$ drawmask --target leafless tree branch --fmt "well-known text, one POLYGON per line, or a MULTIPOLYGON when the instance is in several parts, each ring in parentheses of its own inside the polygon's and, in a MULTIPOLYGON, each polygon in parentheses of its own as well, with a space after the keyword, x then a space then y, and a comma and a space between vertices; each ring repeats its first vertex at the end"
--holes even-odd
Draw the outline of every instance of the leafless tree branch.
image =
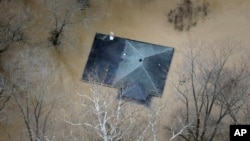
POLYGON ((247 101, 249 94, 249 70, 248 65, 242 63, 244 62, 233 62, 232 58, 234 57, 239 45, 235 42, 228 39, 224 39, 209 45, 210 49, 205 51, 205 46, 208 47, 206 44, 194 42, 190 42, 184 46, 187 48, 187 53, 185 54, 186 66, 182 69, 184 78, 180 79, 178 84, 174 85, 174 87, 181 98, 185 111, 181 117, 184 122, 185 132, 181 129, 176 131, 180 137, 188 141, 193 140, 198 141, 205 140, 212 141, 217 135, 222 125, 227 118, 228 117, 232 117, 237 124, 237 114, 247 101), (186 125, 190 125, 192 127, 187 127, 186 125), (194 122, 189 120, 194 119, 194 122))

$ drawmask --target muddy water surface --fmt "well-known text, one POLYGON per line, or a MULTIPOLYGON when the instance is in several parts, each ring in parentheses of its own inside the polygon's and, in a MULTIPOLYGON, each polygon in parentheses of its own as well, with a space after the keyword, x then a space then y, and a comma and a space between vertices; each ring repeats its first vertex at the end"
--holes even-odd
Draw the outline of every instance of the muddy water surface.
MULTIPOLYGON (((113 0, 97 3, 99 0, 93 0, 91 4, 91 10, 86 14, 89 16, 89 20, 81 24, 69 25, 65 30, 64 37, 68 43, 62 44, 63 48, 62 53, 57 57, 60 62, 62 62, 65 69, 63 80, 65 85, 65 90, 69 93, 76 92, 75 87, 78 87, 79 91, 83 91, 88 87, 80 81, 81 76, 90 51, 94 36, 96 32, 105 33, 112 31, 118 36, 127 38, 171 47, 175 48, 175 52, 164 93, 162 98, 156 98, 156 99, 168 104, 165 112, 168 113, 174 108, 173 103, 175 103, 175 96, 172 91, 170 82, 174 80, 174 73, 177 66, 183 58, 180 52, 182 51, 181 47, 182 43, 191 40, 201 40, 206 42, 210 42, 220 38, 229 37, 239 41, 246 50, 250 52, 250 27, 250 1, 246 0, 228 0, 218 1, 214 0, 210 15, 205 19, 200 20, 196 27, 192 28, 189 32, 181 32, 174 30, 172 25, 167 22, 166 14, 170 9, 174 8, 177 1, 169 0, 148 0, 144 3, 140 3, 141 0, 128 1, 124 0, 113 0)), ((36 36, 35 41, 39 41, 47 39, 49 29, 46 28, 50 25, 54 25, 51 21, 51 15, 47 12, 43 1, 24 0, 25 5, 29 5, 32 12, 36 13, 38 20, 43 20, 38 22, 37 26, 30 28, 30 31, 36 36), (40 31, 40 33, 36 33, 35 30, 40 31)), ((163 140, 165 131, 161 129, 159 137, 163 140)), ((161 124, 164 125, 167 121, 168 116, 164 116, 161 124)), ((78 99, 74 96, 69 96, 73 99, 78 99)), ((12 130, 18 132, 16 128, 12 130)), ((7 134, 3 136, 7 138, 7 134)))

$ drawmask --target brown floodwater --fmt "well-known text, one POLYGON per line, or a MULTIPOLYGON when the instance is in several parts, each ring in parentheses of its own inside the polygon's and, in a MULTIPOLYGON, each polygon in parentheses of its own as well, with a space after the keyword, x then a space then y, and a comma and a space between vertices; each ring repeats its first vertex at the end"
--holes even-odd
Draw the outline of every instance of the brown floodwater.
MULTIPOLYGON (((90 51, 94 36, 96 32, 104 33, 108 34, 110 31, 114 32, 116 36, 167 46, 175 48, 175 52, 163 95, 162 97, 156 99, 167 104, 166 113, 168 113, 175 108, 173 104, 176 100, 171 87, 171 83, 174 79, 174 73, 177 67, 181 62, 182 58, 181 53, 182 50, 181 45, 190 40, 196 40, 208 42, 228 37, 239 41, 244 50, 249 54, 250 50, 250 27, 250 0, 213 0, 211 6, 211 13, 205 18, 200 20, 197 25, 188 32, 182 32, 174 30, 173 25, 167 22, 166 14, 170 9, 174 8, 178 1, 168 0, 146 0, 142 3, 143 0, 112 0, 108 1, 100 0, 93 0, 90 5, 90 10, 82 14, 87 16, 89 20, 85 19, 76 24, 69 25, 64 29, 63 41, 65 38, 65 43, 62 44, 62 50, 60 54, 61 55, 55 54, 56 58, 63 64, 62 71, 63 76, 62 79, 66 93, 72 93, 72 91, 85 91, 89 87, 80 81, 82 73, 90 51)), ((50 14, 45 7, 43 0, 23 0, 24 4, 30 7, 30 10, 37 21, 33 22, 28 31, 33 37, 34 43, 41 42, 46 42, 50 30, 53 25, 50 14)), ((0 140, 8 140, 8 136, 7 133, 10 132, 14 135, 19 134, 20 130, 23 125, 19 119, 13 119, 13 123, 18 124, 15 127, 11 126, 4 131, 0 132, 0 140)), ((159 138, 162 141, 166 133, 161 127, 159 138)), ((163 116, 162 125, 163 125, 167 122, 168 116, 163 116)), ((75 95, 70 95, 71 100, 77 99, 75 95)), ((7 126, 0 124, 0 127, 7 126)))

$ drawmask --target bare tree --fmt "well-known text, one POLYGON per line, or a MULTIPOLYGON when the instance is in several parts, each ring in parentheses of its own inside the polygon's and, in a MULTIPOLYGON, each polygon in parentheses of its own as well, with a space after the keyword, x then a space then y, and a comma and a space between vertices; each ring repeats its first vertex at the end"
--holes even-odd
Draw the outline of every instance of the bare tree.
POLYGON ((8 101, 10 100, 10 95, 6 95, 4 92, 5 88, 5 85, 3 75, 0 74, 0 111, 3 110, 3 109, 8 101))
POLYGON ((242 59, 238 59, 235 63, 236 51, 240 49, 237 43, 228 39, 225 39, 206 46, 205 49, 205 44, 194 42, 190 42, 184 45, 186 53, 183 56, 185 60, 184 62, 184 66, 181 70, 179 80, 174 86, 180 96, 181 103, 183 104, 183 107, 175 117, 176 128, 169 128, 172 132, 176 132, 178 136, 183 140, 190 141, 211 141, 217 138, 223 137, 225 129, 225 126, 227 130, 229 124, 232 123, 236 124, 238 123, 237 119, 238 115, 247 101, 250 93, 249 90, 250 83, 249 82, 249 67, 242 59))
POLYGON ((48 10, 52 13, 53 17, 53 20, 55 20, 55 26, 53 30, 52 30, 50 34, 49 41, 56 47, 61 44, 61 40, 63 33, 64 29, 66 26, 66 25, 70 24, 70 20, 74 14, 89 7, 89 1, 87 0, 44 0, 46 5, 47 5, 48 10))
POLYGON ((12 105, 17 107, 23 120, 27 131, 26 137, 31 141, 44 141, 47 135, 49 127, 48 125, 50 116, 53 109, 55 105, 55 101, 58 96, 52 95, 51 90, 57 81, 55 76, 55 68, 53 63, 49 60, 50 58, 42 48, 34 47, 26 47, 14 53, 16 55, 11 59, 5 61, 4 69, 6 70, 5 76, 8 81, 6 84, 6 93, 8 93, 14 101, 14 105, 12 105))
POLYGON ((46 104, 49 104, 44 100, 45 98, 45 92, 43 91, 38 94, 34 99, 33 97, 35 96, 30 97, 27 91, 25 97, 25 102, 23 102, 21 98, 17 95, 18 93, 13 90, 13 96, 18 108, 19 108, 20 111, 25 124, 26 128, 28 132, 29 140, 32 141, 43 141, 46 135, 46 131, 47 127, 48 119, 54 107, 54 102, 50 103, 49 102, 50 106, 51 107, 47 108, 46 104))
POLYGON ((24 25, 28 22, 29 18, 28 13, 28 9, 25 9, 21 6, 14 8, 16 6, 15 3, 16 2, 8 1, 2 1, 4 2, 0 2, 0 20, 1 18, 0 25, 0 53, 1 53, 6 50, 11 43, 17 42, 21 42, 25 40, 25 35, 24 30, 26 25, 24 25))
MULTIPOLYGON (((20 4, 17 8, 17 4, 15 2, 11 1, 0 1, 0 20, 1 18, 0 25, 0 55, 2 55, 2 53, 8 49, 11 44, 16 43, 25 42, 25 35, 24 30, 29 19, 28 9, 26 9, 21 5, 20 4)), ((10 99, 10 95, 9 95, 5 92, 6 88, 5 81, 4 73, 4 69, 2 67, 2 58, 0 61, 0 111, 4 108, 6 104, 10 99)))
POLYGON ((250 123, 250 105, 248 102, 245 106, 243 113, 243 116, 242 123, 250 123))
MULTIPOLYGON (((91 94, 78 94, 82 99, 83 101, 79 103, 83 112, 78 120, 66 119, 61 119, 73 127, 74 127, 78 130, 80 129, 76 127, 80 127, 82 130, 81 134, 84 134, 85 140, 87 136, 89 138, 86 140, 93 140, 114 141, 131 140, 142 141, 148 138, 152 138, 152 140, 157 141, 157 137, 159 125, 159 119, 164 106, 156 103, 149 107, 135 103, 131 101, 124 100, 116 96, 117 91, 111 88, 106 88, 100 85, 93 84, 91 88, 91 94)), ((79 137, 72 135, 79 140, 81 140, 83 136, 79 137)))

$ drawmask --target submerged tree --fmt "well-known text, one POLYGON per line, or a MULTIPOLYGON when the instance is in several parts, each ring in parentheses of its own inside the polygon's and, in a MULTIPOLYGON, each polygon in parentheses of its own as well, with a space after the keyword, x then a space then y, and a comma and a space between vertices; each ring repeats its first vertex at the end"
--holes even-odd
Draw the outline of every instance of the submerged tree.
POLYGON ((196 2, 191 1, 193 0, 182 0, 182 3, 178 4, 178 6, 174 9, 170 10, 170 11, 167 16, 169 22, 173 24, 175 29, 181 31, 185 30, 188 31, 194 26, 196 26, 199 19, 207 16, 209 12, 209 5, 208 1, 204 0, 202 3, 196 2))
POLYGON ((61 40, 63 33, 64 29, 66 26, 66 25, 70 24, 70 20, 74 14, 89 7, 89 1, 87 0, 45 0, 45 4, 47 5, 48 10, 52 13, 53 17, 53 20, 55 20, 55 28, 51 31, 50 36, 48 39, 54 46, 57 46, 61 44, 61 40))
POLYGON ((187 53, 184 54, 185 64, 180 73, 181 74, 178 83, 174 85, 180 97, 181 102, 184 106, 175 115, 175 120, 171 123, 176 123, 167 128, 178 134, 179 139, 189 141, 211 141, 215 139, 223 139, 230 123, 236 124, 240 123, 237 119, 248 101, 250 92, 249 85, 250 87, 249 76, 249 65, 241 59, 233 60, 238 57, 235 55, 236 51, 240 49, 236 43, 227 39, 215 43, 204 48, 204 44, 199 44, 196 42, 190 42, 185 45, 186 51, 187 53))
POLYGON ((0 74, 0 111, 3 110, 3 109, 8 101, 10 100, 10 96, 5 94, 4 90, 5 92, 5 89, 6 86, 5 85, 3 76, 0 74))
POLYGON ((22 8, 22 6, 15 8, 15 6, 18 6, 13 3, 15 2, 8 1, 2 1, 4 2, 0 2, 0 20, 1 18, 0 25, 0 53, 8 49, 9 45, 15 42, 21 42, 25 40, 25 35, 24 30, 26 25, 24 25, 28 22, 29 18, 28 14, 28 10, 22 8))
POLYGON ((28 9, 23 9, 23 7, 18 5, 11 1, 0 1, 0 51, 0 55, 1 59, 0 60, 0 111, 4 108, 6 104, 10 99, 10 95, 8 95, 5 91, 7 87, 5 78, 4 73, 5 73, 3 68, 2 65, 4 58, 2 58, 1 55, 9 48, 11 44, 16 43, 24 42, 25 40, 25 35, 24 30, 29 19, 28 13, 28 9))
POLYGON ((154 103, 151 107, 147 107, 134 102, 121 99, 121 97, 117 96, 117 90, 110 88, 106 88, 100 85, 96 84, 92 84, 91 88, 91 92, 88 94, 84 94, 78 93, 78 96, 80 96, 81 100, 78 105, 80 105, 83 112, 79 115, 77 120, 69 119, 65 118, 62 120, 68 123, 69 127, 75 128, 75 132, 69 131, 72 133, 71 137, 77 140, 87 139, 88 140, 97 140, 110 141, 131 140, 142 141, 149 138, 156 141, 159 127, 159 122, 160 116, 164 106, 158 103, 154 103), (78 132, 79 136, 75 133, 78 132))
MULTIPOLYGON (((16 111, 20 112, 20 116, 23 121, 27 132, 24 133, 25 139, 29 139, 31 141, 44 141, 51 133, 48 132, 50 124, 50 119, 51 113, 54 108, 56 100, 59 96, 51 94, 58 82, 55 76, 55 68, 54 63, 49 60, 50 58, 42 48, 34 47, 26 47, 18 51, 13 51, 13 55, 11 59, 5 61, 4 65, 6 82, 6 87, 7 87, 5 91, 12 100, 12 106, 16 106, 16 111)), ((10 55, 9 53, 5 55, 10 55)), ((16 117, 16 112, 14 116, 16 117)))

